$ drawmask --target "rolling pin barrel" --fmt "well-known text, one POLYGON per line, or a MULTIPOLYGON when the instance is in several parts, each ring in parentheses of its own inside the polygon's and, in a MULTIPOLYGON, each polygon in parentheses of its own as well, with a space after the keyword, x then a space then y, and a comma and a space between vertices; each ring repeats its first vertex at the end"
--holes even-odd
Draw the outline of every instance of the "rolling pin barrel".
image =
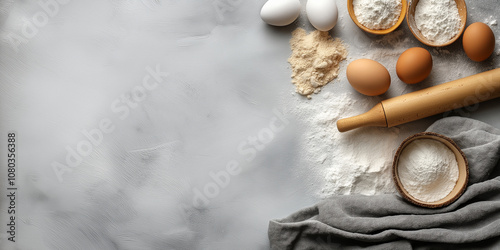
POLYGON ((420 119, 455 109, 500 97, 500 68, 470 76, 399 96, 385 100, 380 103, 371 110, 363 114, 354 117, 337 120, 338 131, 342 132, 361 127, 370 126, 391 127, 420 119))

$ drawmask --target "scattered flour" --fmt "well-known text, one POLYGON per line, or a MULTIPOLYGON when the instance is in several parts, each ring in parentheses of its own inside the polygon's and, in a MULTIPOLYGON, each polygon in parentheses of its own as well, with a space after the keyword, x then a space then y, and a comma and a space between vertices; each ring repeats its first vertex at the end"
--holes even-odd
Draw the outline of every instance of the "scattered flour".
POLYGON ((398 173, 401 183, 406 191, 412 196, 417 199, 426 202, 435 202, 447 196, 454 188, 458 179, 459 174, 457 161, 453 152, 441 142, 429 139, 420 139, 414 141, 407 145, 400 155, 398 167, 398 173))
POLYGON ((328 32, 314 31, 309 34, 302 28, 297 28, 292 34, 290 42, 292 54, 288 60, 292 68, 292 81, 296 87, 296 92, 311 99, 311 94, 320 92, 322 86, 337 78, 338 74, 340 62, 346 59, 347 55, 347 49, 339 38, 333 39, 328 32))
MULTIPOLYGON (((367 111, 385 97, 368 97, 360 95, 355 92, 346 91, 343 86, 349 87, 345 74, 345 63, 341 65, 340 73, 337 80, 340 83, 325 91, 320 93, 310 100, 306 100, 296 95, 284 97, 283 101, 288 113, 302 121, 304 132, 299 135, 301 143, 298 153, 301 167, 295 171, 296 178, 304 179, 310 186, 310 191, 321 197, 328 197, 332 195, 355 194, 374 195, 384 193, 396 193, 397 191, 393 183, 391 169, 395 151, 399 145, 406 137, 422 131, 430 124, 430 120, 423 120, 392 128, 362 128, 344 133, 337 132, 336 123, 337 119, 358 115, 367 111)), ((373 59, 385 65, 393 77, 394 82, 386 97, 395 96, 414 91, 416 86, 412 86, 403 83, 395 76, 395 68, 397 59, 401 53, 410 47, 419 46, 418 42, 406 34, 404 30, 397 30, 389 34, 371 39, 364 39, 363 35, 355 39, 349 46, 357 49, 351 51, 349 61, 362 57, 373 59)), ((450 53, 447 49, 438 48, 433 53, 440 55, 435 57, 433 72, 433 82, 437 84, 478 73, 479 69, 468 64, 469 59, 459 53, 450 53)))
POLYGON ((443 44, 450 40, 458 34, 461 24, 459 13, 455 0, 419 0, 415 9, 415 22, 418 28, 424 37, 437 44, 443 44))
POLYGON ((493 18, 495 17, 492 16, 490 16, 484 20, 483 23, 487 24, 491 27, 499 25, 498 24, 497 20, 493 18))
MULTIPOLYGON (((385 97, 367 97, 342 89, 342 85, 349 85, 344 73, 339 75, 339 83, 330 90, 319 93, 314 99, 306 100, 295 95, 287 96, 285 100, 288 112, 303 122, 305 132, 300 135, 302 143, 299 151, 302 168, 297 169, 296 176, 306 180, 309 184, 312 192, 321 197, 343 194, 355 194, 374 195, 384 193, 397 193, 396 189, 393 183, 391 170, 394 154, 399 145, 406 137, 422 131, 429 125, 424 120, 392 128, 378 128, 370 127, 358 129, 344 133, 337 132, 336 123, 337 119, 358 115, 367 111, 385 97)), ((394 77, 397 57, 409 47, 416 46, 417 41, 406 35, 403 30, 398 30, 387 35, 368 40, 358 39, 351 46, 362 48, 358 51, 352 50, 352 60, 363 56, 380 62, 388 68, 394 77)), ((478 69, 469 65, 467 57, 456 53, 451 53, 445 49, 438 48, 433 53, 440 54, 435 59, 433 82, 437 84, 478 73, 478 69)), ((395 96, 414 91, 415 87, 401 82, 395 77, 394 84, 388 92, 388 96, 395 96)), ((340 71, 345 72, 342 66, 340 71)))
MULTIPOLYGON (((367 111, 383 99, 380 97, 369 97, 360 95, 355 92, 348 92, 342 91, 342 93, 322 92, 310 101, 302 98, 292 98, 292 104, 287 99, 287 105, 291 108, 290 112, 304 122, 306 132, 303 134, 300 158, 305 161, 303 172, 299 171, 298 176, 308 178, 314 193, 321 197, 343 194, 355 194, 374 195, 384 193, 397 193, 396 189, 393 183, 391 166, 395 151, 403 139, 412 134, 421 132, 422 127, 417 130, 393 128, 362 128, 344 133, 338 131, 336 125, 337 119, 358 115, 367 111)), ((359 46, 369 47, 366 57, 382 62, 388 67, 395 68, 396 59, 406 49, 410 39, 403 31, 396 31, 380 38, 367 41, 359 46)), ((344 73, 339 78, 340 85, 348 83, 344 73)), ((402 88, 407 86, 403 83, 402 88)))
POLYGON ((305 159, 308 165, 313 166, 319 177, 324 179, 319 196, 326 197, 336 194, 358 194, 371 195, 383 193, 394 193, 395 189, 391 175, 392 158, 400 142, 398 138, 400 133, 398 128, 363 128, 344 133, 338 132, 336 124, 337 119, 364 113, 381 100, 377 98, 363 97, 354 93, 344 93, 337 95, 330 92, 325 92, 313 101, 301 102, 292 112, 296 113, 298 117, 305 120, 307 126, 301 158, 305 159))
POLYGON ((353 0, 353 9, 357 20, 364 26, 370 29, 377 30, 387 29, 390 28, 396 24, 401 14, 402 4, 401 0, 353 0))

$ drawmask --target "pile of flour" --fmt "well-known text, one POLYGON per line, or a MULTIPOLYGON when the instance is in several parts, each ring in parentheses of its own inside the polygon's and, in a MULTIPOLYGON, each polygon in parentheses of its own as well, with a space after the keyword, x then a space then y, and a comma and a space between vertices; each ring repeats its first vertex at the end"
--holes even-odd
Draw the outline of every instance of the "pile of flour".
POLYGON ((292 32, 292 37, 290 43, 292 54, 288 60, 292 69, 292 81, 296 87, 296 92, 302 95, 306 96, 310 99, 312 93, 318 93, 324 85, 337 78, 341 62, 347 58, 347 49, 339 38, 333 39, 328 32, 323 32, 316 30, 308 34, 303 28, 298 28, 292 32))

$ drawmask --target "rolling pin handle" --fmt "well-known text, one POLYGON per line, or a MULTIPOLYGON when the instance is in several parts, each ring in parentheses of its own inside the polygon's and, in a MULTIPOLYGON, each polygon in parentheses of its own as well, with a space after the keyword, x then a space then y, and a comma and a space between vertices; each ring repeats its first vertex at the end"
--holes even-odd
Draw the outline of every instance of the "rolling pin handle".
POLYGON ((348 118, 337 120, 337 127, 340 132, 345 132, 354 129, 362 127, 370 126, 383 127, 387 127, 387 123, 385 113, 383 107, 381 103, 379 103, 369 111, 360 115, 348 118))

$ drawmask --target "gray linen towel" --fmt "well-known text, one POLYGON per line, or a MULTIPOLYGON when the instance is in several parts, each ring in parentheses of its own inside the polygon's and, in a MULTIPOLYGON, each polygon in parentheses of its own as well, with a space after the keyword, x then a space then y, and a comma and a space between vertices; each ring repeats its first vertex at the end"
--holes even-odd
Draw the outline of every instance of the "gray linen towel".
POLYGON ((460 117, 447 117, 436 122, 426 130, 447 136, 454 140, 467 156, 470 166, 470 174, 469 185, 463 195, 456 201, 447 207, 436 209, 418 207, 408 202, 398 195, 390 194, 372 196, 352 195, 331 197, 314 206, 303 209, 283 219, 270 221, 268 235, 272 249, 356 249, 360 248, 371 249, 474 249, 479 248, 500 249, 500 181, 498 161, 500 156, 500 130, 478 121, 460 117))

